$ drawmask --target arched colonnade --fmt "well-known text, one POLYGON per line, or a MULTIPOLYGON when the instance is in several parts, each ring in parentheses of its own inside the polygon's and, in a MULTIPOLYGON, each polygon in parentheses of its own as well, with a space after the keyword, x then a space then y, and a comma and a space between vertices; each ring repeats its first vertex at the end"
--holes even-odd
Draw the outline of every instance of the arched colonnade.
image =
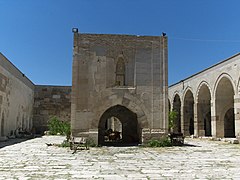
POLYGON ((240 62, 239 55, 235 56, 209 68, 186 79, 169 87, 169 110, 173 110, 177 112, 177 119, 176 117, 174 132, 181 132, 186 136, 193 135, 198 137, 205 136, 209 137, 230 138, 240 137, 240 62))

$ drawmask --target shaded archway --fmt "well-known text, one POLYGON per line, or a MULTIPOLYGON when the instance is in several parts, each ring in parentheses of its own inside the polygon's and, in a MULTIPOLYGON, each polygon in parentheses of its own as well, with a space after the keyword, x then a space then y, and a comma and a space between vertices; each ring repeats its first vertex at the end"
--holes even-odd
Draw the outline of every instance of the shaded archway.
POLYGON ((183 114, 184 120, 183 118, 183 122, 184 128, 183 126, 184 133, 183 131, 184 135, 193 135, 194 133, 194 102, 193 93, 189 90, 188 90, 185 95, 184 99, 183 114))
POLYGON ((212 136, 212 132, 211 127, 212 127, 211 124, 211 111, 210 111, 207 113, 206 114, 204 117, 204 128, 205 136, 212 136))
POLYGON ((168 100, 168 110, 170 113, 171 109, 171 104, 169 98, 168 100))
POLYGON ((4 136, 4 113, 2 113, 1 124, 1 134, 0 135, 3 136, 4 136))
POLYGON ((224 137, 235 137, 235 130, 234 115, 234 108, 230 108, 225 114, 224 119, 224 137))
POLYGON ((211 125, 211 96, 210 91, 207 85, 204 82, 204 85, 203 83, 198 91, 198 95, 197 100, 198 100, 197 105, 197 113, 198 135, 201 136, 212 136, 211 125))
POLYGON ((137 115, 125 107, 120 105, 116 105, 106 110, 102 115, 99 122, 98 131, 98 144, 101 145, 136 145, 140 143, 139 132, 138 122, 137 119, 137 115), (117 141, 110 141, 106 140, 106 133, 109 129, 108 121, 112 118, 115 118, 119 120, 121 124, 122 131, 121 135, 121 139, 117 141))
POLYGON ((176 94, 173 101, 173 110, 177 112, 177 117, 174 123, 173 131, 176 132, 181 132, 181 102, 180 98, 178 94, 176 94))
POLYGON ((220 80, 217 85, 215 96, 216 118, 216 136, 219 137, 235 137, 235 131, 234 126, 235 128, 234 115, 233 109, 234 107, 234 91, 233 86, 231 82, 228 78, 224 76, 220 80))

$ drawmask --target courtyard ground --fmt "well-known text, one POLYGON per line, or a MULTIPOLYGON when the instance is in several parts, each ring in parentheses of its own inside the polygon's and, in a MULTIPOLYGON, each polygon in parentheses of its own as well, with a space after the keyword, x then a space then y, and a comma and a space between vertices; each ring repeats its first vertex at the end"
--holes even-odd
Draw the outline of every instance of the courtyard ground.
POLYGON ((74 155, 69 148, 61 148, 53 146, 47 146, 46 143, 60 143, 66 138, 59 136, 45 136, 25 141, 10 145, 0 142, 0 179, 19 179, 23 180, 28 179, 107 179, 111 180, 114 179, 240 179, 240 144, 228 144, 223 142, 195 139, 186 139, 186 143, 193 145, 191 146, 160 148, 122 147, 110 147, 92 148, 88 150, 77 151, 74 155))

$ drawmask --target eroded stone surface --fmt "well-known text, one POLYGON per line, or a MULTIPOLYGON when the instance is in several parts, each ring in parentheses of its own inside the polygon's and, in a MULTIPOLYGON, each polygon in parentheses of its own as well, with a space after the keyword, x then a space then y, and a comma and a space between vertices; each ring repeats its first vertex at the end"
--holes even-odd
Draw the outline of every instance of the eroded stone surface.
POLYGON ((6 136, 12 136, 14 133, 14 131, 20 131, 25 130, 30 131, 32 127, 32 115, 34 92, 34 84, 18 69, 2 54, 0 52, 0 137, 4 138, 6 136))
POLYGON ((44 131, 48 130, 48 128, 47 124, 50 118, 54 116, 58 117, 60 121, 69 121, 70 123, 71 109, 71 86, 59 86, 39 85, 35 85, 34 95, 34 99, 33 120, 33 126, 36 130, 37 135, 38 134, 43 134, 44 131))

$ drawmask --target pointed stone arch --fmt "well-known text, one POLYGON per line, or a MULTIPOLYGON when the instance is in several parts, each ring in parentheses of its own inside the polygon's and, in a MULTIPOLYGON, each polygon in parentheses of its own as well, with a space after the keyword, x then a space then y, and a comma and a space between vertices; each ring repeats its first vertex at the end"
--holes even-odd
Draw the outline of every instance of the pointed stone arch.
POLYGON ((228 79, 231 84, 233 88, 234 96, 236 94, 236 90, 233 78, 227 73, 221 73, 223 74, 219 75, 214 84, 213 95, 212 97, 215 98, 216 96, 216 92, 219 82, 224 78, 228 79))
POLYGON ((207 82, 206 81, 202 81, 198 87, 197 92, 196 98, 197 102, 197 117, 198 135, 201 136, 212 136, 212 132, 211 117, 211 90, 207 82))
POLYGON ((234 111, 231 109, 234 109, 234 103, 235 87, 231 77, 227 74, 222 74, 217 80, 214 90, 215 100, 215 106, 216 132, 216 136, 219 137, 235 137, 235 120, 234 111))
MULTIPOLYGON (((91 129, 97 129, 99 125, 99 117, 101 117, 103 112, 104 112, 111 107, 114 107, 118 105, 123 106, 128 109, 132 112, 135 113, 137 118, 139 131, 140 131, 145 128, 149 128, 149 123, 148 121, 150 112, 146 109, 142 102, 135 97, 134 97, 129 93, 126 92, 122 95, 124 96, 118 96, 115 94, 114 94, 110 96, 103 97, 99 102, 98 104, 95 104, 93 108, 98 109, 98 113, 96 113, 94 117, 91 120, 91 129), (105 106, 102 105, 102 102, 104 102, 105 106)), ((103 93, 106 94, 110 94, 108 93, 103 93)))
POLYGON ((183 100, 184 98, 185 97, 188 92, 189 94, 189 90, 193 95, 193 99, 194 97, 194 93, 192 92, 194 92, 192 88, 189 86, 187 86, 184 91, 183 94, 183 100))
POLYGON ((113 145, 113 143, 117 143, 118 145, 122 144, 123 145, 131 145, 135 144, 137 145, 140 141, 140 131, 138 126, 137 115, 130 110, 124 106, 120 105, 116 105, 109 108, 103 113, 100 119, 98 127, 98 144, 103 145, 113 145), (110 141, 106 141, 105 139, 106 133, 109 129, 106 125, 108 119, 113 117, 116 118, 121 122, 122 132, 122 137, 121 141, 116 142, 110 141))
MULTIPOLYGON (((99 123, 102 116, 104 112, 106 112, 109 108, 114 107, 121 106, 128 109, 130 111, 136 115, 138 132, 138 136, 139 143, 142 143, 144 134, 143 131, 144 129, 148 129, 150 125, 149 124, 148 119, 150 119, 150 112, 148 111, 140 100, 133 96, 128 92, 127 91, 121 95, 113 94, 109 96, 106 96, 110 93, 102 93, 107 95, 103 97, 102 98, 96 105, 95 103, 93 108, 98 109, 98 111, 94 114, 90 120, 91 121, 89 129, 98 129, 101 127, 105 127, 103 126, 99 126, 99 123), (103 102, 105 103, 103 105, 102 101, 103 102)), ((112 117, 114 117, 118 118, 113 113, 112 117)), ((103 134, 103 131, 98 131, 103 134)), ((101 138, 97 140, 102 140, 101 138)))
POLYGON ((205 81, 200 81, 202 82, 198 85, 196 95, 196 102, 198 102, 199 94, 200 90, 202 87, 203 86, 207 87, 210 93, 210 96, 212 97, 210 97, 212 100, 213 92, 208 82, 204 80, 205 81))
POLYGON ((193 135, 194 133, 194 99, 193 94, 190 88, 189 88, 185 91, 183 99, 183 131, 184 135, 193 135))

